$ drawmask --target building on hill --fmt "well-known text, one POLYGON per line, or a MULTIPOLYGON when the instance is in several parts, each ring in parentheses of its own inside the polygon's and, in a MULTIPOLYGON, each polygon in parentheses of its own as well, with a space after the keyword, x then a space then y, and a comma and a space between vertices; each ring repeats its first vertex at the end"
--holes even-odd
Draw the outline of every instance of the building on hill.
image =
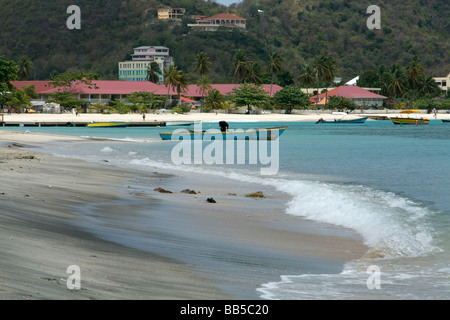
POLYGON ((220 28, 225 28, 231 30, 238 28, 242 29, 246 29, 246 24, 247 20, 238 16, 234 14, 224 13, 220 14, 206 18, 202 16, 195 16, 196 20, 196 24, 190 24, 186 25, 196 30, 205 31, 212 31, 212 32, 216 31, 220 28))
POLYGON ((170 55, 170 52, 168 48, 160 46, 143 46, 134 48, 134 53, 131 61, 118 62, 119 72, 119 80, 132 81, 147 81, 147 70, 152 62, 158 63, 161 72, 159 82, 162 83, 164 79, 163 78, 164 69, 173 64, 173 59, 170 55))
POLYGON ((433 77, 433 78, 441 90, 446 92, 447 95, 450 87, 450 73, 446 75, 448 76, 442 77, 433 77))
POLYGON ((321 94, 310 97, 310 101, 315 104, 317 102, 318 105, 325 105, 326 101, 326 97, 338 96, 352 99, 357 105, 362 107, 364 106, 369 107, 373 105, 382 106, 384 101, 387 97, 374 93, 370 91, 354 85, 343 85, 345 86, 340 86, 331 90, 326 93, 321 93, 321 94))
POLYGON ((186 11, 184 8, 177 8, 165 7, 161 7, 163 8, 158 8, 158 19, 161 20, 181 20, 183 17, 186 11))

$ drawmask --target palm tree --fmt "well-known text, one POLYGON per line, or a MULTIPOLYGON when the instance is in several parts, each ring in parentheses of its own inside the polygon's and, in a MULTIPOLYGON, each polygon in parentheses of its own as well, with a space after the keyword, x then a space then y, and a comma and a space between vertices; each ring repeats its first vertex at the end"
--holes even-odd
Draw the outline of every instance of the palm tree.
POLYGON ((317 81, 315 69, 310 65, 305 65, 302 69, 300 74, 298 77, 298 79, 300 83, 308 88, 312 87, 317 81))
POLYGON ((244 50, 240 49, 237 49, 233 57, 232 62, 231 72, 233 75, 236 81, 236 83, 238 83, 243 79, 244 79, 248 71, 248 59, 246 54, 244 50))
POLYGON ((257 85, 259 85, 263 82, 260 75, 261 73, 260 69, 260 65, 256 62, 249 62, 247 65, 247 71, 245 77, 245 82, 249 83, 253 83, 257 85))
POLYGON ((420 84, 420 93, 423 95, 437 95, 440 91, 440 90, 435 80, 430 76, 425 76, 420 84))
POLYGON ((396 65, 392 66, 390 74, 388 75, 387 82, 387 91, 390 96, 395 97, 401 97, 405 91, 406 87, 404 83, 405 75, 400 65, 396 65))
POLYGON ((414 56, 414 57, 409 64, 407 68, 407 70, 409 77, 410 83, 412 88, 412 92, 410 100, 410 107, 412 106, 412 102, 414 98, 415 95, 418 82, 424 77, 423 70, 420 60, 418 56, 414 56))
POLYGON ((211 87, 212 82, 209 76, 205 75, 201 77, 197 82, 198 89, 196 90, 204 97, 206 97, 212 89, 212 85, 211 87))
POLYGON ((282 72, 283 70, 282 64, 283 60, 281 56, 277 53, 273 53, 270 57, 269 72, 270 72, 272 76, 270 90, 270 96, 272 96, 272 87, 274 82, 274 78, 275 74, 282 72))
POLYGON ((17 63, 17 75, 19 79, 20 80, 24 80, 28 79, 31 73, 32 67, 32 63, 30 59, 26 56, 25 55, 21 57, 20 58, 17 63))
POLYGON ((325 82, 326 90, 326 97, 325 104, 327 103, 328 83, 334 80, 336 74, 338 69, 338 66, 335 60, 332 56, 322 56, 317 57, 314 63, 314 68, 315 68, 318 81, 322 81, 325 82))
POLYGON ((184 71, 180 70, 179 70, 177 75, 177 79, 176 88, 179 99, 179 103, 181 106, 181 93, 186 91, 188 89, 189 83, 188 75, 182 72, 184 71))
POLYGON ((168 69, 167 67, 164 74, 164 82, 165 86, 168 88, 167 100, 170 100, 170 87, 175 88, 178 84, 179 78, 179 74, 180 72, 175 65, 170 65, 168 69))
POLYGON ((148 81, 159 84, 159 78, 161 74, 161 70, 157 62, 151 62, 147 69, 147 81, 148 81))
POLYGON ((210 110, 221 109, 223 105, 224 99, 223 95, 216 89, 212 89, 214 90, 211 90, 207 98, 206 99, 204 106, 207 110, 210 110))
POLYGON ((205 75, 209 73, 210 67, 212 64, 209 57, 208 56, 205 52, 201 52, 197 53, 195 62, 193 64, 194 70, 199 72, 200 75, 205 75))

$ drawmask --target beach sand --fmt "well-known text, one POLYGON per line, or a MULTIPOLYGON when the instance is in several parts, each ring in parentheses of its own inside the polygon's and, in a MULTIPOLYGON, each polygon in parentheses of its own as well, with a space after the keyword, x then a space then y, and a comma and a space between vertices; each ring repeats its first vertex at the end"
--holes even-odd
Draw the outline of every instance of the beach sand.
MULTIPOLYGON (((351 119, 360 118, 361 116, 402 117, 408 117, 408 114, 401 114, 393 110, 376 112, 362 113, 358 110, 347 115, 343 115, 328 113, 311 112, 287 114, 279 113, 249 114, 240 114, 218 113, 211 112, 209 113, 191 112, 187 114, 173 114, 169 112, 162 114, 147 113, 145 122, 188 121, 217 122, 223 120, 231 122, 235 121, 240 122, 244 121, 249 122, 255 121, 260 122, 277 122, 316 121, 321 118, 325 120, 342 119, 340 118, 351 119)), ((71 113, 55 114, 35 114, 13 114, 9 115, 5 114, 3 115, 5 123, 20 123, 59 122, 63 123, 90 122, 120 121, 129 122, 143 122, 142 114, 108 114, 82 113, 77 116, 71 113)), ((425 117, 431 120, 450 119, 450 115, 442 110, 437 115, 424 113, 418 114, 412 114, 411 117, 425 117)))
POLYGON ((367 249, 358 236, 350 231, 320 224, 284 214, 287 196, 267 187, 230 181, 155 172, 148 173, 28 151, 27 146, 34 146, 40 141, 50 142, 76 138, 8 132, 0 132, 0 168, 2 175, 0 182, 0 299, 134 299, 165 300, 182 299, 197 300, 260 299, 256 290, 263 283, 280 280, 280 275, 308 273, 340 273, 345 262, 362 257, 367 249), (69 290, 66 283, 70 275, 66 269, 72 265, 79 265, 81 273, 81 290, 69 290), (249 198, 244 195, 261 190, 266 198, 249 198), (125 236, 130 233, 143 235, 134 241, 125 236), (153 190, 159 186, 174 193, 160 193, 153 190), (197 194, 182 194, 183 189, 197 190, 197 194), (114 241, 123 232, 126 240, 114 241), (215 198, 216 203, 207 203, 206 198, 215 198), (92 223, 92 218, 102 223, 92 223))

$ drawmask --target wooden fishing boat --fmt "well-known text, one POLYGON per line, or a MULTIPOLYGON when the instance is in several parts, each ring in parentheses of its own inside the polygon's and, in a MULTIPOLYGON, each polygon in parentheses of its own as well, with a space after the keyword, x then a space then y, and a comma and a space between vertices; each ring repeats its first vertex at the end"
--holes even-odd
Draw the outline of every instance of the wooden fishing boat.
POLYGON ((87 127, 106 128, 116 128, 120 127, 122 128, 127 127, 131 124, 127 122, 111 121, 109 122, 92 122, 87 124, 87 127))
POLYGON ((406 117, 408 118, 396 117, 392 117, 391 119, 394 124, 397 125, 404 125, 402 124, 409 125, 418 125, 429 124, 429 119, 428 119, 424 117, 418 118, 414 118, 406 117))
POLYGON ((201 131, 185 130, 178 130, 172 133, 173 132, 160 133, 161 140, 179 140, 188 139, 192 140, 196 139, 201 140, 213 140, 217 139, 230 140, 275 140, 286 130, 287 126, 283 126, 281 127, 276 127, 259 129, 239 130, 234 130, 232 129, 225 132, 221 132, 217 130, 207 130, 201 131))
POLYGON ((369 118, 367 117, 361 117, 363 118, 351 119, 342 119, 326 120, 322 119, 322 118, 316 121, 316 124, 324 123, 329 124, 327 123, 334 124, 363 124, 369 118))

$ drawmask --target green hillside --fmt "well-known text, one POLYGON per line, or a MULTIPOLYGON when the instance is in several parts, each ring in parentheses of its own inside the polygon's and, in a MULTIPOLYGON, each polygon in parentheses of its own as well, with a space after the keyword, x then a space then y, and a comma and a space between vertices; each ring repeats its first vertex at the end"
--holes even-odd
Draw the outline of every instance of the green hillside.
POLYGON ((0 56, 16 61, 24 54, 32 60, 34 68, 30 79, 47 79, 52 72, 81 71, 99 73, 103 79, 117 79, 117 62, 127 59, 133 51, 133 47, 144 45, 161 45, 169 48, 177 66, 195 79, 192 63, 197 52, 204 51, 210 56, 212 64, 210 74, 214 82, 221 83, 233 81, 229 72, 234 51, 239 48, 245 50, 250 59, 259 62, 263 69, 267 66, 271 52, 278 52, 284 59, 283 66, 295 80, 302 65, 320 54, 332 54, 341 68, 339 74, 345 80, 350 79, 364 71, 380 65, 406 64, 414 55, 419 55, 426 72, 434 76, 442 76, 450 72, 449 16, 450 6, 447 0, 402 0, 378 1, 381 11, 381 30, 370 30, 366 27, 368 3, 347 0, 317 1, 293 0, 246 0, 229 8, 201 0, 79 0, 76 4, 81 8, 81 30, 69 30, 66 26, 66 20, 70 15, 65 12, 73 1, 0 0, 1 15, 0 24, 0 56), (213 33, 193 32, 185 25, 193 20, 186 17, 182 22, 157 20, 157 8, 161 5, 186 8, 188 16, 198 14, 209 16, 223 12, 234 13, 247 19, 247 31, 223 31, 213 33))

